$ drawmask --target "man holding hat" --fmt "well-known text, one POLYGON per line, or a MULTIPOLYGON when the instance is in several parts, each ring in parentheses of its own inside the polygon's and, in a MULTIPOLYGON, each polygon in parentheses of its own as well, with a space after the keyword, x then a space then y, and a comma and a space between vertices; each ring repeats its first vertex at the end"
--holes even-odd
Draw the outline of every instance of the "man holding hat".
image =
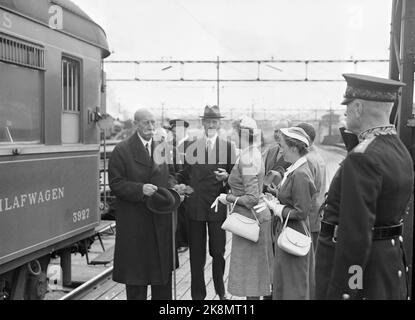
POLYGON ((155 119, 153 114, 145 109, 139 109, 135 115, 136 133, 116 146, 112 154, 109 164, 109 178, 110 188, 117 198, 116 208, 117 226, 115 249, 113 280, 126 285, 127 300, 147 300, 147 286, 152 285, 152 300, 172 300, 172 292, 173 248, 172 235, 172 214, 180 204, 180 195, 168 188, 172 187, 174 168, 168 165, 168 161, 154 160, 159 143, 153 139, 155 131, 155 119))
POLYGON ((187 148, 185 166, 180 176, 182 182, 194 189, 194 193, 187 198, 186 203, 187 215, 189 219, 189 233, 191 280, 191 294, 193 300, 204 300, 206 296, 206 289, 204 275, 204 270, 206 258, 207 229, 209 236, 209 253, 212 257, 212 271, 215 290, 220 299, 226 299, 224 283, 225 259, 226 232, 221 227, 226 218, 227 211, 225 205, 220 204, 217 212, 211 208, 212 204, 221 193, 226 193, 224 183, 228 177, 234 165, 236 156, 234 145, 218 136, 222 117, 218 106, 206 107, 201 121, 204 128, 204 136, 198 139, 187 148))
POLYGON ((316 256, 316 294, 318 299, 356 299, 391 300, 408 299, 407 270, 403 252, 402 222, 413 190, 413 165, 408 151, 397 135, 395 128, 389 121, 390 113, 394 103, 398 100, 399 89, 406 84, 397 81, 355 74, 344 74, 348 87, 343 104, 347 106, 347 130, 358 136, 360 142, 347 156, 333 179, 325 205, 323 218, 316 256))

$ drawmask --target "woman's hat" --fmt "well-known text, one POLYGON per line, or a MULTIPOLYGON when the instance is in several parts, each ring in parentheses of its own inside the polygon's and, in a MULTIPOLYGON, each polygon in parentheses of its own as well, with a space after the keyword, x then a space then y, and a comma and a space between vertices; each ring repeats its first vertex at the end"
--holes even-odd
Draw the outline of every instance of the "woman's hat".
POLYGON ((242 116, 240 120, 240 121, 239 125, 241 129, 245 129, 256 130, 258 129, 256 121, 254 119, 247 116, 242 116))
POLYGON ((225 117, 221 116, 220 110, 219 107, 215 106, 211 107, 210 106, 206 106, 205 108, 204 115, 200 117, 203 119, 220 119, 225 117))
POLYGON ((147 199, 146 204, 150 212, 157 214, 172 214, 176 210, 177 210, 181 203, 180 195, 173 189, 159 188, 152 196, 147 199))
POLYGON ((280 132, 286 136, 290 138, 295 139, 302 142, 306 144, 307 147, 311 146, 310 145, 310 138, 307 134, 302 128, 296 127, 293 127, 289 128, 284 128, 280 129, 280 132))

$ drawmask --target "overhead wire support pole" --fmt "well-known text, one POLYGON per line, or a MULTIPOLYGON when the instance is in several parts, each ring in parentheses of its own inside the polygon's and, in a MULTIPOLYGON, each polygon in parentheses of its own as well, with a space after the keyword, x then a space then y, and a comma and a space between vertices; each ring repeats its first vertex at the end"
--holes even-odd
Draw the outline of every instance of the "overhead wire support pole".
POLYGON ((220 60, 218 55, 217 60, 217 106, 220 107, 220 60))

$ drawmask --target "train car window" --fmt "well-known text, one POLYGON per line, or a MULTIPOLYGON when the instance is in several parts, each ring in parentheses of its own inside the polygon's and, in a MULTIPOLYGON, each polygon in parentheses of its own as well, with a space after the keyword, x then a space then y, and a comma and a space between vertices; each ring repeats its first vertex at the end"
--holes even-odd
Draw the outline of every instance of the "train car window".
POLYGON ((80 96, 80 62, 76 60, 66 57, 62 57, 62 110, 63 114, 62 119, 62 144, 72 144, 80 142, 80 115, 81 111, 80 96))
POLYGON ((44 70, 45 62, 45 51, 43 47, 0 33, 0 61, 4 61, 4 62, 35 69, 44 70))
POLYGON ((41 47, 0 33, 0 141, 0 145, 18 143, 41 143, 41 113, 43 101, 43 81, 44 59, 44 49, 41 47))

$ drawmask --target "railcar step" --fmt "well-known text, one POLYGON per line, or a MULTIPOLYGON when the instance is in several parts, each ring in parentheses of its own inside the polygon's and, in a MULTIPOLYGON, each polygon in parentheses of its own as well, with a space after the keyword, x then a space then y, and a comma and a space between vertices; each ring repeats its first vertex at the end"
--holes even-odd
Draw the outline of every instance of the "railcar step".
POLYGON ((112 246, 98 256, 89 263, 92 265, 106 265, 112 262, 114 258, 114 254, 115 246, 112 246))

